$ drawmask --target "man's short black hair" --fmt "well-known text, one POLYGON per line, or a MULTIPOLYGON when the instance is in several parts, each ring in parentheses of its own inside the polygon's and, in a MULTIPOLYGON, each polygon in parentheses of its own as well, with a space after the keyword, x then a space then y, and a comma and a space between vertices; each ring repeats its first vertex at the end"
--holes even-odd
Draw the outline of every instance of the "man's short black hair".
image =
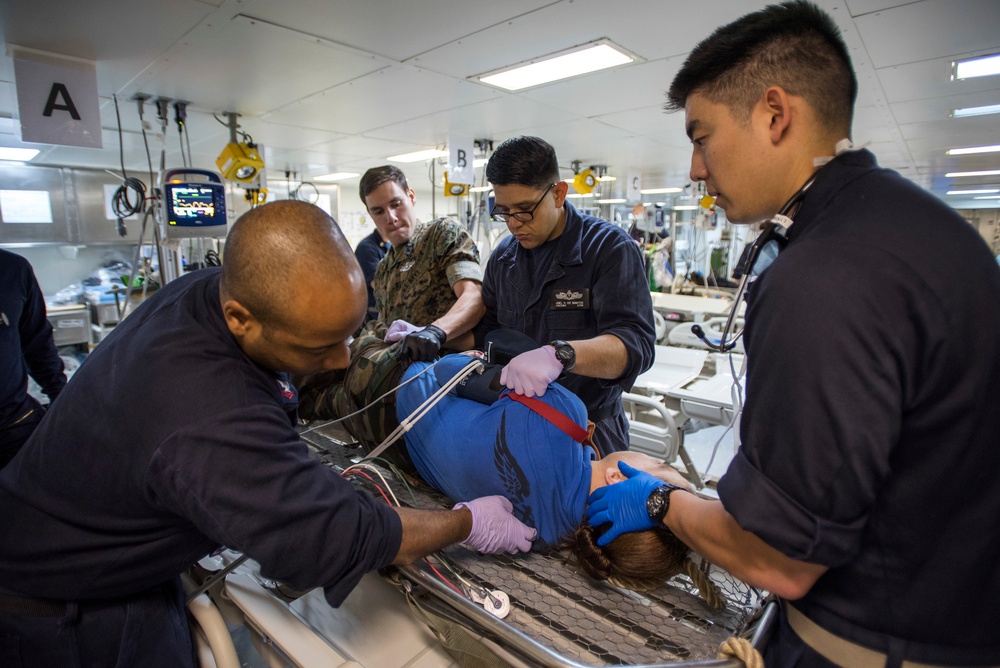
POLYGON ((384 183, 388 181, 394 181, 400 185, 404 192, 408 192, 409 189, 405 175, 399 168, 392 165, 385 165, 368 169, 361 178, 359 186, 359 193, 362 201, 367 207, 366 196, 372 192, 384 183))
POLYGON ((825 128, 844 137, 850 135, 857 84, 848 50, 837 26, 830 16, 817 6, 805 0, 791 0, 747 15, 718 29, 694 48, 671 84, 665 109, 671 111, 684 109, 688 97, 695 92, 705 95, 712 102, 725 105, 736 120, 748 123, 752 110, 768 86, 779 85, 790 94, 804 98, 815 111, 825 128))
POLYGON ((486 168, 486 178, 492 185, 521 185, 537 188, 544 188, 559 180, 559 169, 555 149, 545 141, 537 137, 521 136, 506 140, 496 149, 490 158, 486 168))

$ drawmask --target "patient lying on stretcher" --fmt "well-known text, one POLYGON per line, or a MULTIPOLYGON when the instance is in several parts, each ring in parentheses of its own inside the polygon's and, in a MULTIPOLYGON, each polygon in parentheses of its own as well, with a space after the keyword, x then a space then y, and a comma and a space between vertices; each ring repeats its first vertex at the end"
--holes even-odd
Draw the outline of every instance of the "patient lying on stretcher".
MULTIPOLYGON (((618 452, 596 460, 594 449, 573 439, 586 434, 587 418, 585 406, 578 397, 560 385, 552 384, 534 406, 521 404, 504 391, 491 405, 449 394, 417 421, 405 435, 406 448, 418 473, 428 483, 457 502, 499 493, 513 503, 515 516, 538 531, 535 548, 570 547, 589 576, 635 589, 652 589, 682 571, 700 573, 688 559, 689 549, 674 535, 661 529, 624 534, 602 549, 595 543, 603 527, 594 528, 583 522, 586 500, 592 490, 624 479, 617 466, 620 460, 675 484, 689 486, 676 470, 660 461, 640 453, 618 452), (552 422, 540 413, 552 413, 552 422), (558 427, 561 416, 569 421, 558 427)), ((450 355, 442 358, 432 370, 429 363, 413 363, 405 372, 397 397, 397 416, 401 421, 471 361, 466 355, 450 355)), ((694 582, 702 593, 713 586, 707 582, 694 582)))

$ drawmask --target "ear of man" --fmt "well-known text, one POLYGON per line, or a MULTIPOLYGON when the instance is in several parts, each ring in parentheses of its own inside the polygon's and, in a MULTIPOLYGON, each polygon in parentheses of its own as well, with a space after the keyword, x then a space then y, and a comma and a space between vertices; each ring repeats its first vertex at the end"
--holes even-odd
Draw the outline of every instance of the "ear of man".
POLYGON ((260 326, 259 322, 253 316, 249 310, 238 301, 230 298, 224 301, 222 308, 224 317, 228 327, 232 334, 239 340, 243 338, 255 328, 260 326))
POLYGON ((768 131, 771 142, 776 145, 786 138, 790 131, 793 117, 793 102, 790 95, 782 88, 778 86, 771 86, 765 90, 761 103, 764 107, 769 119, 768 131))
POLYGON ((564 203, 568 194, 569 184, 561 180, 553 187, 554 201, 555 208, 560 208, 564 203))

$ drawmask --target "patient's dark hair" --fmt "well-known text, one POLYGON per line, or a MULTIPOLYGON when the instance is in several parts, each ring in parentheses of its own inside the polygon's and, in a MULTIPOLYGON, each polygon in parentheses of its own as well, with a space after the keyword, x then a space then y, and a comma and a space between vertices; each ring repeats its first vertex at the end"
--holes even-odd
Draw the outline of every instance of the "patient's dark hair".
POLYGON ((751 13, 718 29, 694 48, 675 77, 667 93, 666 111, 684 110, 688 96, 695 92, 703 94, 712 102, 726 106, 735 120, 748 123, 753 109, 766 88, 773 85, 781 86, 787 93, 804 98, 816 112, 826 130, 849 138, 857 89, 857 82, 847 47, 836 24, 828 14, 815 5, 804 0, 792 0, 751 13))

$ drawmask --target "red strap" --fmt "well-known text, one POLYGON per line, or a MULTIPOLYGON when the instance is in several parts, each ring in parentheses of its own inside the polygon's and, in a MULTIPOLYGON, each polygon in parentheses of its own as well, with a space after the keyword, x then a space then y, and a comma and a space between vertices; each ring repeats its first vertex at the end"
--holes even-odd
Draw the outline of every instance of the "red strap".
POLYGON ((508 392, 504 396, 524 405, 544 418, 565 433, 575 441, 582 444, 587 438, 589 434, 588 430, 577 424, 566 415, 557 409, 535 398, 531 398, 512 392, 508 392))

